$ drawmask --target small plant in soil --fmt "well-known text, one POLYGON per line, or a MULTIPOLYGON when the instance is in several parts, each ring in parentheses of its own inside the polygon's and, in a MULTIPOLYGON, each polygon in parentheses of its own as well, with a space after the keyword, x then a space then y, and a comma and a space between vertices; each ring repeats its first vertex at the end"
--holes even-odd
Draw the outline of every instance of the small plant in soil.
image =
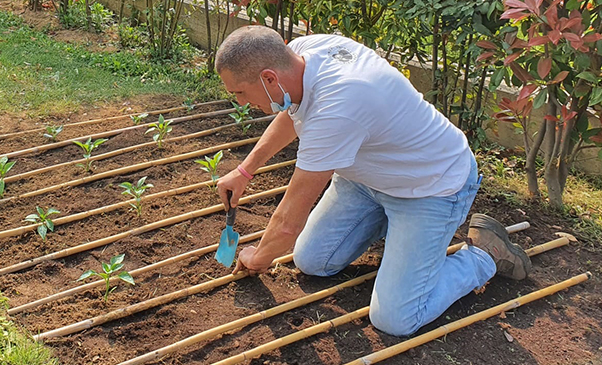
POLYGON ((182 106, 186 107, 187 111, 192 111, 194 108, 194 103, 192 99, 191 98, 187 98, 182 104, 182 106))
POLYGON ((50 219, 50 215, 54 214, 58 214, 61 212, 53 208, 49 208, 46 212, 42 207, 36 206, 37 213, 31 214, 26 217, 23 221, 31 222, 39 224, 37 228, 37 232, 45 243, 48 230, 54 232, 54 222, 50 219))
POLYGON ((250 111, 250 104, 248 103, 244 105, 240 105, 233 101, 232 104, 237 111, 228 115, 234 119, 236 123, 240 125, 242 129, 244 135, 246 135, 249 128, 250 128, 251 124, 245 122, 253 118, 249 115, 250 111))
POLYGON ((57 135, 63 131, 63 126, 48 125, 45 129, 46 131, 47 132, 43 134, 43 137, 50 139, 53 142, 57 141, 56 140, 57 135))
POLYGON ((92 276, 97 276, 101 278, 105 281, 105 286, 104 301, 107 302, 109 294, 113 292, 117 287, 110 288, 110 282, 111 278, 116 276, 116 277, 125 282, 132 285, 136 285, 133 278, 126 270, 122 271, 118 274, 115 274, 124 267, 123 261, 124 261, 125 254, 120 254, 122 255, 117 255, 111 258, 109 263, 101 262, 103 270, 103 272, 97 272, 93 270, 88 270, 81 275, 77 281, 81 281, 92 276))
POLYGON ((201 169, 211 174, 211 179, 213 183, 211 187, 212 191, 216 191, 217 186, 215 184, 219 177, 217 172, 217 168, 223 156, 223 151, 219 151, 211 158, 205 155, 205 160, 195 160, 195 162, 201 164, 201 169))
POLYGON ((88 140, 84 143, 77 141, 73 142, 80 147, 84 152, 83 156, 86 160, 85 164, 76 164, 84 168, 85 172, 90 172, 92 163, 91 157, 92 151, 108 140, 103 138, 93 141, 90 139, 92 138, 88 138, 88 140))
POLYGON ((130 117, 135 125, 139 125, 143 120, 149 116, 149 114, 147 113, 141 113, 143 114, 129 116, 130 117))
POLYGON ((158 143, 158 148, 162 148, 162 141, 165 139, 166 135, 172 131, 172 127, 170 126, 171 120, 165 121, 164 116, 160 115, 157 123, 153 123, 149 124, 149 129, 144 133, 147 134, 151 132, 156 132, 153 136, 153 140, 158 143))
POLYGON ((5 185, 4 178, 8 172, 14 165, 16 163, 15 161, 9 162, 7 157, 5 156, 1 158, 0 159, 0 197, 1 199, 4 195, 5 189, 5 185))
POLYGON ((145 184, 146 176, 138 180, 137 184, 133 184, 129 182, 124 182, 118 185, 126 190, 121 193, 124 195, 132 195, 135 199, 135 203, 129 203, 136 211, 138 216, 141 216, 141 211, 142 207, 141 202, 141 197, 148 188, 155 187, 151 184, 145 184))

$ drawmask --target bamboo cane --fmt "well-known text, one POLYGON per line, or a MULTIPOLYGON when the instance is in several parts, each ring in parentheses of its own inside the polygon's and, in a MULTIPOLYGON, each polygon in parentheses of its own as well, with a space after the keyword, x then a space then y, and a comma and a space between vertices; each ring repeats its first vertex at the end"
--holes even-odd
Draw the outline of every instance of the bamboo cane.
MULTIPOLYGON (((79 213, 54 219, 52 223, 56 226, 80 220, 92 216, 109 212, 120 208, 127 207, 131 204, 135 203, 135 199, 131 199, 126 201, 105 206, 79 213)), ((202 187, 214 185, 213 181, 209 180, 207 181, 168 190, 162 192, 151 194, 141 197, 141 202, 189 192, 202 187)), ((36 229, 40 224, 29 225, 3 231, 0 231, 0 239, 7 237, 16 236, 36 229)), ((276 169, 294 164, 296 159, 287 161, 259 168, 254 174, 259 174, 271 171, 276 169)))
MULTIPOLYGON (((11 308, 6 312, 10 315, 14 315, 41 305, 90 289, 106 284, 103 280, 97 280, 99 281, 92 282, 69 289, 29 303, 19 306, 11 308)), ((217 250, 219 244, 215 244, 209 246, 187 252, 131 271, 129 271, 130 275, 134 277, 153 270, 190 258, 204 255, 217 250)), ((252 241, 262 237, 265 230, 264 230, 240 237, 240 244, 252 241)), ((109 283, 114 283, 120 279, 116 277, 112 277, 109 283)))
MULTIPOLYGON (((48 144, 22 150, 16 151, 1 155, 0 157, 9 157, 7 158, 15 157, 27 154, 40 152, 57 148, 73 144, 74 141, 84 141, 90 138, 94 139, 114 136, 127 131, 148 127, 152 122, 150 123, 142 124, 94 134, 70 139, 63 141, 48 144)), ((198 119, 206 118, 230 113, 236 111, 234 108, 212 112, 202 113, 189 116, 174 118, 170 120, 172 125, 183 122, 198 119)))
MULTIPOLYGON (((205 331, 182 340, 175 343, 119 364, 120 365, 128 365, 141 364, 155 360, 174 352, 203 340, 206 340, 215 336, 256 322, 255 318, 259 315, 260 319, 264 319, 269 317, 261 317, 261 312, 205 331)), ((528 252, 530 256, 545 252, 553 248, 560 247, 559 239, 532 248, 528 252)), ((529 226, 524 222, 505 228, 509 231, 516 232, 516 229, 525 229, 529 226)), ((317 294, 316 293, 296 300, 303 300, 317 294)), ((303 304, 312 303, 313 300, 303 301, 303 304)), ((294 306, 285 310, 287 311, 299 307, 294 306)), ((365 275, 376 275, 376 271, 365 275)), ((247 359, 244 355, 240 361, 247 359)), ((567 238, 564 244, 569 243, 567 238)), ((454 253, 448 250, 448 254, 454 253)), ((269 309, 274 310, 279 307, 269 309)), ((280 311, 274 314, 280 314, 280 311)))
MULTIPOLYGON (((4 179, 5 182, 10 182, 57 169, 63 167, 79 163, 85 163, 87 159, 79 159, 49 166, 19 174, 10 176, 4 179)), ((238 125, 238 123, 232 123, 226 125, 194 133, 176 137, 165 139, 162 143, 167 143, 196 138, 216 133, 222 130, 233 127, 238 125)), ((90 157, 89 161, 96 161, 109 158, 146 147, 156 145, 156 142, 153 141, 123 148, 102 154, 90 157)), ((249 120, 248 123, 255 123, 273 120, 274 116, 265 117, 249 120)))
POLYGON ((165 347, 126 361, 118 365, 128 365, 143 364, 155 360, 180 349, 208 339, 216 337, 216 336, 263 320, 327 297, 345 288, 356 286, 370 280, 376 276, 376 270, 345 282, 323 290, 294 300, 260 312, 239 319, 207 330, 165 347))
POLYGON ((32 197, 61 189, 67 187, 72 187, 110 177, 133 172, 151 167, 158 166, 197 157, 225 149, 237 147, 257 142, 260 137, 251 138, 214 146, 196 151, 186 153, 169 157, 123 167, 78 179, 40 189, 19 195, 0 199, 0 203, 22 198, 32 197))
POLYGON ((506 311, 512 310, 521 306, 542 298, 583 282, 591 278, 591 272, 586 272, 564 281, 533 292, 488 309, 469 316, 440 327, 424 334, 390 347, 363 357, 348 363, 345 365, 364 365, 376 363, 428 342, 479 321, 487 319, 506 311))
MULTIPOLYGON (((588 272, 556 284, 480 312, 443 326, 422 335, 348 363, 345 365, 364 365, 373 364, 448 334, 458 329, 465 327, 478 321, 484 320, 503 312, 513 309, 580 283, 590 278, 592 274, 588 272)), ((265 344, 212 364, 214 365, 230 365, 253 359, 265 353, 314 335, 364 317, 369 314, 369 307, 367 306, 358 310, 317 325, 302 330, 272 341, 265 344)))
POLYGON ((252 359, 262 354, 287 345, 312 336, 321 333, 326 332, 332 328, 345 324, 357 319, 363 318, 369 314, 369 305, 360 309, 324 322, 296 332, 269 342, 265 344, 226 359, 213 363, 213 365, 225 365, 236 364, 246 360, 252 359))
MULTIPOLYGON (((138 303, 89 319, 57 329, 36 335, 34 339, 38 341, 71 334, 121 318, 164 304, 189 296, 213 289, 231 282, 245 277, 249 275, 247 271, 241 271, 236 274, 231 274, 203 283, 138 303)), ((272 265, 278 264, 283 264, 292 261, 293 255, 289 254, 281 257, 273 261, 272 265)))
MULTIPOLYGON (((63 124, 63 127, 68 127, 91 124, 105 122, 114 120, 125 119, 134 116, 138 116, 144 114, 152 115, 163 114, 181 110, 188 108, 189 107, 183 106, 181 107, 177 107, 159 110, 130 114, 90 120, 65 124, 63 124)), ((16 136, 36 132, 43 131, 46 129, 42 127, 34 129, 10 133, 0 135, 0 140, 16 136)), ((227 100, 219 100, 217 101, 212 101, 204 103, 195 104, 194 107, 206 106, 215 105, 227 102, 227 100)))
MULTIPOLYGON (((112 243, 124 238, 140 234, 195 218, 218 212, 225 209, 223 204, 220 204, 190 212, 135 228, 131 230, 107 237, 69 248, 32 259, 0 269, 0 275, 14 272, 34 266, 42 262, 65 257, 78 253, 86 251, 112 243)), ((257 199, 273 196, 285 192, 288 186, 284 186, 245 197, 240 200, 238 204, 244 204, 257 199)))

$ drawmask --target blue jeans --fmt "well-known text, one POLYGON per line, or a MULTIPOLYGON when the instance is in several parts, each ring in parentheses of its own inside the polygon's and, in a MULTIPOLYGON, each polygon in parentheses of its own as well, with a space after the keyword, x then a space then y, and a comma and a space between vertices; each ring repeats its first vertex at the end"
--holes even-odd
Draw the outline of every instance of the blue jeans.
POLYGON ((413 333, 442 314, 453 302, 486 283, 496 272, 495 263, 487 253, 473 246, 446 257, 446 250, 456 230, 465 220, 479 187, 476 163, 473 159, 470 175, 462 189, 451 196, 408 199, 394 197, 341 177, 335 174, 329 187, 320 201, 310 215, 303 231, 297 240, 294 251, 294 262, 299 269, 308 275, 327 276, 336 274, 357 258, 376 240, 386 237, 382 261, 376 278, 370 305, 370 320, 375 327, 392 335, 401 336, 413 333))

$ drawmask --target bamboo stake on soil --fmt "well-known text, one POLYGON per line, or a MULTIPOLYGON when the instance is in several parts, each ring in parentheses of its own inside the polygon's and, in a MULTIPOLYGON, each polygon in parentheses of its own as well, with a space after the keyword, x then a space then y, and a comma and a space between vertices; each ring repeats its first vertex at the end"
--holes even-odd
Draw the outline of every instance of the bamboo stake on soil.
MULTIPOLYGON (((57 169, 63 167, 79 163, 85 163, 87 159, 77 159, 79 160, 74 160, 29 171, 19 174, 10 176, 3 179, 7 183, 57 169)), ((106 159, 146 147, 156 145, 156 142, 153 141, 132 146, 93 156, 88 160, 95 161, 106 159)), ((177 141, 201 137, 215 133, 225 129, 233 127, 238 125, 238 123, 232 123, 226 125, 194 133, 176 137, 165 139, 162 143, 169 143, 177 141)), ((274 116, 268 116, 247 121, 249 123, 257 123, 274 119, 274 116)))
MULTIPOLYGON (((128 365, 141 364, 158 359, 169 354, 196 343, 200 341, 209 339, 223 333, 254 323, 258 321, 287 311, 326 297, 325 296, 317 298, 318 293, 314 293, 309 295, 281 305, 222 325, 202 332, 175 343, 124 362, 118 365, 128 365), (268 316, 262 314, 271 310, 272 315, 268 316), (287 309, 280 311, 280 307, 284 308, 288 305, 287 309), (305 299, 316 296, 315 300, 305 299), (303 303, 296 306, 297 301, 303 303)), ((510 233, 521 231, 529 227, 528 222, 523 222, 505 228, 510 233)), ((448 247, 447 254, 451 254, 456 251, 455 246, 461 246, 465 243, 460 244, 448 247)), ((555 242, 553 241, 533 248, 544 247, 550 247, 550 243, 555 242)), ((376 275, 376 271, 366 274, 371 276, 363 281, 370 279, 376 275)), ((546 249, 534 250, 535 254, 547 251, 546 249)), ((340 286, 350 282, 346 282, 340 286)), ((331 288, 325 290, 333 290, 331 288)))
POLYGON ((339 326, 364 317, 369 314, 369 305, 360 309, 313 326, 307 328, 269 342, 242 353, 214 363, 213 365, 237 364, 243 361, 252 359, 262 354, 320 333, 326 332, 332 328, 339 326))
MULTIPOLYGON (((8 158, 20 156, 27 154, 40 152, 73 144, 74 141, 85 141, 89 138, 95 139, 114 136, 127 131, 148 127, 152 122, 136 125, 119 129, 74 138, 63 141, 48 144, 22 150, 7 153, 0 155, 0 157, 8 157, 8 158)), ((181 117, 170 119, 172 125, 183 122, 193 120, 211 117, 231 113, 237 111, 233 108, 212 112, 202 113, 189 116, 181 117)))
MULTIPOLYGON (((63 124, 63 128, 68 127, 84 125, 104 122, 109 121, 129 118, 133 116, 138 116, 145 113, 149 115, 154 115, 168 113, 185 109, 189 108, 185 106, 180 106, 182 107, 177 107, 159 110, 143 112, 131 114, 110 117, 90 120, 78 122, 63 124)), ((20 135, 25 134, 42 131, 46 131, 44 127, 34 129, 10 133, 0 135, 0 140, 20 135)), ((216 101, 212 101, 193 105, 194 107, 207 106, 215 105, 227 102, 227 100, 220 100, 216 101)))
POLYGON ((356 278, 317 292, 274 307, 207 330, 165 347, 126 361, 118 365, 129 365, 142 364, 156 360, 180 349, 217 336, 218 335, 246 326, 291 310, 327 297, 345 288, 356 286, 374 278, 376 275, 376 270, 356 278))
POLYGON ((16 196, 0 199, 0 203, 22 198, 35 196, 58 190, 65 187, 72 187, 114 176, 133 172, 156 166, 167 164, 193 158, 215 152, 225 149, 238 147, 257 142, 261 137, 255 137, 210 147, 196 151, 186 153, 169 157, 123 167, 78 179, 26 193, 16 196))
MULTIPOLYGON (((434 330, 398 344, 348 363, 345 365, 364 365, 373 364, 448 334, 458 329, 465 327, 478 321, 484 320, 506 311, 510 310, 578 284, 590 278, 591 274, 587 272, 562 282, 514 299, 494 307, 442 326, 434 330)), ((296 332, 239 354, 217 362, 212 365, 228 365, 237 364, 246 360, 250 360, 268 352, 320 333, 326 332, 331 329, 350 322, 356 319, 363 318, 369 314, 369 305, 358 310, 296 332)))
MULTIPOLYGON (((56 300, 96 287, 106 284, 102 279, 97 281, 75 287, 49 296, 23 305, 11 308, 7 312, 10 316, 56 300)), ((134 277, 142 274, 189 258, 201 256, 217 250, 219 244, 215 244, 187 252, 131 271, 129 271, 130 275, 134 277)), ((252 241, 262 237, 265 230, 264 230, 240 237, 240 244, 252 241)), ((116 277, 112 277, 109 283, 114 283, 120 279, 116 277)))
POLYGON ((440 327, 424 334, 363 357, 348 363, 345 365, 362 365, 373 364, 379 362, 418 346, 444 336, 459 329, 466 327, 476 322, 484 320, 529 303, 583 282, 591 278, 591 272, 586 272, 561 282, 533 292, 488 309, 469 316, 440 327))
MULTIPOLYGON (((203 283, 167 294, 141 302, 86 320, 67 326, 33 336, 36 341, 48 339, 63 336, 82 331, 89 328, 121 318, 164 304, 189 296, 213 289, 248 276, 248 271, 241 271, 236 274, 231 274, 203 283)), ((289 254, 281 257, 273 261, 272 265, 288 263, 293 260, 293 255, 289 254)))
MULTIPOLYGON (((79 220, 96 215, 109 212, 123 207, 127 207, 135 202, 135 198, 122 202, 109 205, 63 217, 57 218, 53 220, 54 226, 70 223, 79 220)), ((141 202, 189 192, 202 187, 214 185, 213 181, 209 180, 204 182, 193 184, 148 195, 141 197, 141 202)), ((0 231, 0 238, 15 236, 34 230, 40 225, 38 224, 33 224, 3 231, 0 231)), ((296 159, 287 161, 259 168, 254 174, 259 174, 271 171, 276 169, 294 164, 296 159)))
MULTIPOLYGON (((69 248, 32 259, 0 269, 0 275, 14 272, 34 266, 42 262, 65 257, 106 245, 127 237, 137 235, 160 228, 221 211, 225 209, 224 204, 220 204, 190 212, 148 224, 131 230, 107 237, 69 248)), ((272 189, 245 197, 240 199, 239 204, 245 204, 253 200, 277 195, 286 191, 288 185, 281 187, 272 189)))

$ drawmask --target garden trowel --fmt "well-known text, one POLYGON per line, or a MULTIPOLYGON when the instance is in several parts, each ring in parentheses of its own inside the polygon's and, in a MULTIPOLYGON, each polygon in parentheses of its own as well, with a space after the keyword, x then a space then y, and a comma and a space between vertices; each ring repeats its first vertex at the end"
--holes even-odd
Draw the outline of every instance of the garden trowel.
POLYGON ((218 248, 215 256, 216 260, 225 266, 230 267, 234 261, 236 250, 239 240, 239 234, 233 230, 233 225, 235 221, 237 207, 233 208, 230 205, 230 200, 232 196, 232 191, 227 191, 228 209, 226 213, 226 227, 222 232, 218 248))

